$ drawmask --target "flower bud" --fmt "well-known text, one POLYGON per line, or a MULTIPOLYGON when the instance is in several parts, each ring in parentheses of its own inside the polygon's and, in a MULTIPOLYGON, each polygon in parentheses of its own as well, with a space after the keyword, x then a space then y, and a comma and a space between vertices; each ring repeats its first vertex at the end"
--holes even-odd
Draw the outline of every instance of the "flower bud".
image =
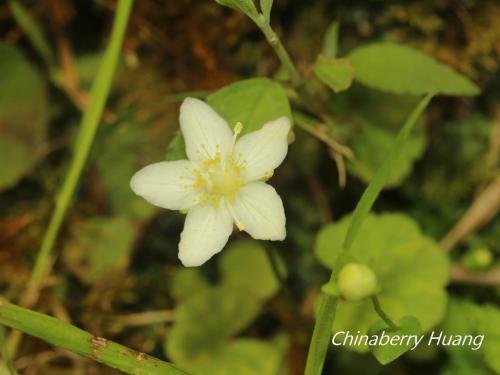
POLYGON ((486 248, 476 248, 467 252, 462 258, 462 264, 467 268, 473 271, 478 270, 483 270, 487 268, 492 264, 493 260, 493 256, 490 250, 486 248))
POLYGON ((338 289, 341 297, 349 301, 356 301, 372 295, 378 291, 378 285, 376 277, 373 271, 368 266, 358 263, 347 263, 340 271, 337 278, 338 289))

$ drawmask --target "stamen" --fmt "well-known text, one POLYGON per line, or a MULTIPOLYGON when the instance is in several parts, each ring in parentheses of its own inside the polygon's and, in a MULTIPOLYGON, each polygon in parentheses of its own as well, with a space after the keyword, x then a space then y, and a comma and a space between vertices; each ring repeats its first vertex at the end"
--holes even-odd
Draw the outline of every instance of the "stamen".
POLYGON ((266 179, 270 179, 273 175, 274 174, 274 170, 268 170, 265 175, 266 179))
POLYGON ((231 147, 231 152, 232 154, 237 138, 242 131, 243 128, 243 124, 241 122, 237 122, 234 127, 233 130, 234 132, 233 139, 231 147))

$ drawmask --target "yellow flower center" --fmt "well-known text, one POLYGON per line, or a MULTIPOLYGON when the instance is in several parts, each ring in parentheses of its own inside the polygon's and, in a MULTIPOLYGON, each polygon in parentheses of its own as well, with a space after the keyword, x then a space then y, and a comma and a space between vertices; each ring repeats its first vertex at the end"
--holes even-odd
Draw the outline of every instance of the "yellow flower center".
POLYGON ((235 171, 229 171, 225 169, 216 169, 209 172, 208 184, 208 190, 215 194, 218 194, 226 196, 233 197, 239 188, 241 184, 241 180, 239 179, 238 174, 231 173, 235 171))
POLYGON ((242 130, 242 124, 238 122, 234 128, 233 144, 229 155, 223 161, 219 150, 214 158, 206 160, 202 163, 203 171, 195 171, 196 177, 196 181, 194 185, 194 189, 199 189, 203 191, 200 197, 200 201, 204 201, 212 204, 218 206, 221 198, 225 198, 229 203, 233 202, 242 184, 241 174, 242 170, 242 166, 236 162, 232 156, 232 152, 237 138, 242 130))
POLYGON ((229 202, 233 202, 242 184, 241 172, 242 168, 233 160, 232 156, 228 156, 223 163, 219 155, 214 159, 208 160, 202 163, 203 171, 195 171, 197 178, 194 187, 203 191, 199 200, 210 203, 216 206, 219 204, 221 198, 225 198, 229 202))

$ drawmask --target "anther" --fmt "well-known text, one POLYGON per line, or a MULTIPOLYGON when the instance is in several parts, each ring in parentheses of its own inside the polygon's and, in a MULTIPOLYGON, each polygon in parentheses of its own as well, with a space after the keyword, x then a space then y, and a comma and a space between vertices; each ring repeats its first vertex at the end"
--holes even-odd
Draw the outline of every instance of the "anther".
POLYGON ((243 124, 241 122, 237 122, 234 127, 234 132, 235 136, 239 135, 242 131, 243 127, 243 124))

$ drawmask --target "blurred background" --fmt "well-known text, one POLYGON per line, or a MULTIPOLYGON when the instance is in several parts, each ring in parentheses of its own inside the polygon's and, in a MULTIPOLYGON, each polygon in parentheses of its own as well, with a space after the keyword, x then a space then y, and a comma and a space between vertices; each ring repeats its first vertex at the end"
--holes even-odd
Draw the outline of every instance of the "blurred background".
MULTIPOLYGON (((35 309, 60 318, 91 332, 192 369, 195 374, 302 374, 312 327, 314 302, 330 271, 319 264, 314 251, 316 235, 321 227, 351 212, 401 125, 419 98, 382 93, 356 84, 348 91, 334 95, 322 88, 316 92, 332 121, 325 125, 328 136, 351 149, 356 158, 339 170, 326 145, 298 128, 285 162, 271 180, 285 203, 288 236, 285 242, 273 244, 271 252, 242 234, 232 236, 227 249, 198 270, 184 270, 177 258, 177 246, 185 215, 151 207, 130 191, 129 180, 133 173, 146 164, 173 157, 179 105, 185 95, 203 96, 238 79, 279 74, 279 61, 255 25, 245 16, 208 0, 141 0, 135 2, 120 63, 97 137, 73 204, 66 217, 55 251, 57 256, 51 277, 35 309), (224 290, 225 283, 246 287, 233 294, 224 290)), ((433 100, 374 210, 404 212, 416 221, 424 234, 438 242, 465 216, 472 204, 488 186, 498 198, 500 145, 500 2, 492 0, 382 1, 274 0, 272 23, 303 77, 309 75, 331 21, 340 20, 338 56, 370 41, 391 41, 411 46, 454 68, 482 87, 482 95, 471 98, 439 97, 433 100)), ((12 14, 8 1, 0 4, 0 292, 6 299, 17 301, 26 284, 57 193, 69 163, 79 120, 88 103, 88 92, 108 39, 116 3, 111 0, 19 0, 38 23, 51 48, 44 54, 36 50, 12 14)), ((447 243, 452 250, 452 279, 447 290, 460 298, 493 304, 499 301, 500 220, 493 202, 477 212, 472 233, 454 233, 447 243), (483 281, 483 270, 491 277, 483 281)), ((474 374, 494 374, 494 367, 450 350, 425 347, 385 367, 378 364, 370 354, 336 349, 329 353, 324 374, 474 374)), ((118 372, 30 337, 24 337, 13 365, 23 374, 114 374, 118 372)), ((0 363, 0 374, 8 374, 6 367, 0 363)))

